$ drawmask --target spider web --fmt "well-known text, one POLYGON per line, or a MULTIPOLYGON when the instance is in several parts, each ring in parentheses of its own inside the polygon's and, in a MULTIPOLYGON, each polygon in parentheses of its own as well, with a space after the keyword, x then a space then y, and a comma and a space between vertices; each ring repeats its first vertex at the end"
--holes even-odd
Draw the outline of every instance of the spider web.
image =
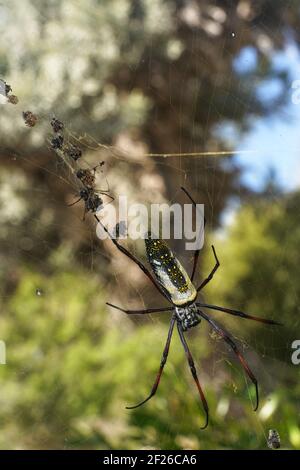
MULTIPOLYGON (((223 347, 207 326, 204 330, 201 325, 200 331, 191 333, 193 341, 191 345, 195 344, 196 334, 201 339, 202 335, 209 335, 216 349, 213 356, 208 359, 211 365, 206 367, 204 386, 211 381, 215 384, 219 382, 218 376, 223 375, 224 379, 220 387, 219 393, 221 398, 223 387, 231 389, 231 393, 237 393, 239 387, 236 383, 236 378, 243 373, 239 363, 232 354, 229 347, 223 347), (229 364, 229 371, 224 377, 224 369, 229 364)), ((111 159, 116 160, 117 164, 121 162, 128 167, 129 173, 131 166, 142 165, 145 160, 130 162, 125 152, 113 146, 106 146, 98 142, 88 135, 78 136, 70 130, 66 129, 69 141, 78 143, 89 152, 89 156, 95 154, 90 164, 87 157, 83 157, 85 167, 92 168, 94 163, 107 156, 111 159)), ((179 176, 181 186, 188 183, 188 175, 183 164, 183 159, 189 158, 197 169, 197 158, 207 158, 207 152, 200 153, 189 155, 158 154, 150 156, 155 159, 157 168, 163 166, 168 168, 179 176), (167 162, 170 157, 171 163, 167 162)), ((70 187, 71 193, 78 194, 79 187, 74 176, 74 169, 58 158, 51 169, 46 169, 40 165, 42 171, 59 179, 63 185, 70 187)), ((90 240, 90 269, 94 271, 99 269, 94 264, 94 255, 95 251, 108 260, 110 258, 100 242, 96 244, 94 236, 95 224, 88 222, 82 222, 80 212, 73 216, 84 225, 83 229, 90 240)), ((133 305, 138 305, 145 308, 149 304, 144 299, 145 287, 141 288, 136 287, 133 280, 130 284, 131 297, 135 299, 133 305)), ((232 335, 248 358, 248 351, 256 351, 256 344, 249 344, 244 338, 237 324, 236 334, 232 335)), ((192 394, 197 401, 197 397, 193 389, 193 384, 186 373, 173 369, 174 380, 181 382, 188 380, 187 392, 192 394)), ((160 335, 162 348, 166 337, 160 333, 161 320, 158 316, 152 315, 146 318, 160 335)), ((259 360, 259 372, 266 377, 269 375, 268 368, 263 359, 265 356, 272 355, 273 351, 268 347, 259 360)), ((255 422, 256 432, 263 434, 267 441, 267 430, 257 414, 250 419, 255 422)), ((110 283, 111 288, 120 292, 124 281, 122 275, 113 274, 114 282, 110 283)), ((207 192, 213 208, 215 192, 219 190, 217 183, 212 187, 207 185, 207 192)), ((252 386, 245 378, 245 388, 249 397, 249 402, 252 402, 252 386)), ((200 376, 202 375, 201 357, 196 353, 194 357, 200 376)), ((21 160, 30 165, 38 165, 25 156, 18 154, 16 160, 21 160)), ((129 304, 127 295, 118 295, 120 305, 129 304)), ((207 163, 211 175, 215 172, 215 164, 213 159, 207 163)), ((180 190, 174 188, 173 195, 170 199, 173 203, 179 196, 180 190)), ((219 413, 223 414, 222 408, 228 407, 227 403, 220 398, 219 413)), ((136 318, 135 322, 138 327, 145 324, 145 319, 136 318)), ((150 387, 152 380, 147 374, 140 379, 146 381, 150 387)), ((110 175, 114 168, 106 168, 106 179, 110 180, 110 175)), ((182 407, 182 418, 189 412, 188 407, 182 407)), ((140 253, 132 243, 131 249, 137 257, 140 253)), ((195 173, 195 185, 201 178, 201 174, 195 173)), ((191 256, 185 258, 185 263, 191 267, 191 256)), ((16 236, 20 238, 23 234, 21 229, 17 228, 16 236)), ((227 320, 223 317, 219 322, 225 325, 227 320)), ((215 157, 221 159, 223 155, 216 152, 215 157)), ((156 351, 156 357, 158 362, 160 358, 160 352, 156 351)), ((263 395, 265 391, 261 390, 261 399, 265 401, 263 395)), ((172 365, 172 347, 169 361, 172 365)), ((72 211, 73 209, 66 206, 65 211, 72 211)), ((212 409, 210 413, 214 414, 217 411, 212 409)), ((48 194, 49 201, 53 195, 48 194)), ((248 360, 251 364, 251 355, 248 360)), ((268 334, 273 335, 269 329, 268 334)), ((274 345, 274 350, 279 346, 274 345)), ((164 432, 169 432, 167 427, 164 432)), ((103 179, 102 173, 99 179, 103 179)), ((220 258, 223 252, 220 251, 220 258)), ((78 226, 77 222, 74 227, 78 226)), ((161 304, 162 300, 157 303, 161 304)))
MULTIPOLYGON (((118 193, 118 187, 113 174, 118 166, 128 175, 136 167, 143 169, 145 158, 155 162, 155 170, 158 174, 161 168, 167 169, 174 177, 169 178, 172 185, 169 200, 174 203, 180 196, 180 185, 188 184, 192 175, 194 185, 203 184, 203 175, 198 172, 198 160, 205 161, 204 166, 209 171, 210 177, 214 182, 213 186, 207 182, 206 190, 213 214, 215 197, 222 192, 222 186, 216 177, 218 159, 243 152, 253 154, 253 158, 261 158, 261 153, 255 149, 240 150, 236 149, 226 152, 212 150, 187 153, 153 153, 141 152, 132 158, 131 152, 115 146, 105 145, 97 141, 96 137, 88 135, 77 135, 69 126, 66 127, 67 140, 81 145, 85 152, 83 159, 86 166, 92 168, 102 157, 106 163, 104 173, 97 174, 97 183, 101 185, 106 179, 114 192, 118 193), (188 159, 195 172, 187 171, 184 162, 188 159)), ((191 349, 205 334, 216 349, 208 358, 202 359, 198 349, 193 356, 205 389, 211 382, 216 387, 219 403, 216 409, 211 405, 211 415, 218 413, 224 420, 228 415, 228 393, 222 401, 222 389, 229 387, 232 393, 242 393, 237 379, 243 372, 238 362, 226 346, 222 346, 220 341, 212 335, 209 328, 202 323, 197 331, 193 331, 189 334, 191 349)), ((250 343, 243 336, 247 325, 237 320, 233 335, 251 364, 254 356, 253 364, 260 376, 272 380, 265 358, 272 357, 274 352, 279 348, 274 335, 274 345, 265 347, 262 355, 255 351, 263 347, 259 336, 250 343)), ((109 282, 112 298, 117 298, 120 305, 149 307, 149 288, 142 282, 137 283, 137 274, 129 282, 130 295, 122 290, 124 276, 118 265, 113 265, 118 267, 118 273, 112 273, 113 280, 109 282)), ((95 224, 89 220, 82 222, 80 212, 66 206, 64 210, 72 216, 73 230, 81 229, 89 242, 89 254, 85 250, 82 255, 89 258, 91 272, 98 272, 99 268, 94 262, 95 254, 99 254, 108 263, 112 256, 118 258, 118 254, 94 240, 95 224)), ((12 154, 12 158, 39 167, 46 174, 59 179, 62 185, 70 186, 70 193, 76 194, 79 189, 72 168, 58 158, 53 158, 53 164, 46 168, 42 163, 33 162, 29 156, 12 154)), ((168 363, 174 380, 181 384, 186 382, 186 393, 193 395, 194 400, 198 399, 194 391, 192 382, 187 373, 172 367, 172 349, 180 347, 178 342, 172 345, 168 363)), ((134 323, 136 328, 143 327, 147 321, 151 323, 161 341, 161 350, 165 340, 166 329, 161 327, 164 323, 160 316, 152 315, 146 318, 135 318, 134 323)), ((250 431, 264 436, 267 442, 267 427, 258 412, 248 419, 250 431)), ((138 258, 141 254, 142 247, 131 243, 130 248, 138 258)), ((146 373, 138 379, 146 382, 150 388, 154 379, 146 373)), ((184 258, 185 266, 191 267, 191 256, 185 256, 181 249, 178 255, 184 258)), ((252 393, 252 385, 245 379, 245 387, 251 403, 252 393)), ((15 233, 16 238, 21 238, 25 235, 22 227, 16 226, 15 233)), ((182 404, 182 420, 189 412, 191 406, 182 404)), ((224 317, 215 317, 223 325, 233 325, 224 317)), ((207 121, 208 123, 210 110, 214 107, 214 95, 210 99, 207 121)), ((260 394, 266 410, 268 398, 264 397, 264 389, 260 394)), ((46 190, 48 202, 57 197, 46 190)), ((171 433, 171 425, 165 423, 165 434, 171 433)), ((154 351, 158 366, 161 351, 154 351)), ((155 298, 153 307, 161 304, 161 300, 155 298)), ((266 329, 266 334, 272 337, 273 333, 271 329, 266 329)), ((112 320, 117 321, 118 316, 113 313, 112 320)), ((222 260, 222 247, 218 252, 222 260)), ((217 276, 221 276, 222 265, 217 276)), ((50 121, 44 116, 43 121, 50 121)), ((231 333, 231 327, 226 327, 231 333)), ((61 222, 55 221, 53 225, 61 222)))

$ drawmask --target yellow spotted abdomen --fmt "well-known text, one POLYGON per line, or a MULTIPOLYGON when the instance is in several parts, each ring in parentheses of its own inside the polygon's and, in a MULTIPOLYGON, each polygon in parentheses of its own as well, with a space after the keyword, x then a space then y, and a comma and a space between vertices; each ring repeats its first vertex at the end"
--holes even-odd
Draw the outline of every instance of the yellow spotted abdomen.
POLYGON ((147 238, 149 239, 145 239, 146 250, 148 259, 157 280, 169 299, 174 305, 181 306, 194 301, 197 295, 197 292, 186 271, 165 242, 159 239, 147 238))

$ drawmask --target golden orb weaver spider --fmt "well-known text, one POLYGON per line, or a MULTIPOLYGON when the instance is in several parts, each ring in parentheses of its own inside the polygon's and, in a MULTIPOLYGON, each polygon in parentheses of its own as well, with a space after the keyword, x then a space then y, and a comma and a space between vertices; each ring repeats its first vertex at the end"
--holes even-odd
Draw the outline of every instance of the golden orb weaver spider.
MULTIPOLYGON (((150 238, 145 239, 146 251, 154 276, 150 272, 139 260, 112 237, 96 215, 94 213, 95 218, 106 232, 116 247, 124 254, 137 264, 158 290, 172 305, 171 307, 153 308, 142 310, 126 310, 110 303, 108 305, 127 314, 149 314, 169 311, 173 313, 158 373, 149 395, 144 400, 133 406, 125 407, 129 409, 134 409, 144 404, 154 396, 158 388, 163 370, 166 364, 175 323, 185 352, 191 373, 195 382, 202 402, 206 417, 203 429, 207 427, 209 419, 209 408, 203 391, 199 381, 193 358, 185 338, 184 332, 200 323, 202 318, 208 322, 214 331, 228 343, 239 360, 244 370, 255 387, 256 401, 254 412, 258 409, 259 404, 258 383, 246 360, 227 331, 202 311, 202 308, 210 309, 272 325, 281 325, 281 323, 247 314, 242 311, 210 304, 196 302, 198 294, 212 279, 220 264, 214 246, 212 246, 215 264, 208 277, 204 279, 198 287, 194 286, 193 281, 199 256, 199 250, 195 250, 191 278, 163 240, 150 238)), ((184 187, 181 188, 196 208, 196 203, 184 187)))

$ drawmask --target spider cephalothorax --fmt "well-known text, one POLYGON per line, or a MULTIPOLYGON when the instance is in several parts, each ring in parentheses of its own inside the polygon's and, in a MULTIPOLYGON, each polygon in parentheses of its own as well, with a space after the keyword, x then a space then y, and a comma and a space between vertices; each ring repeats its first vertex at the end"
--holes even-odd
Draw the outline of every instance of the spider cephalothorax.
POLYGON ((86 212, 90 211, 95 212, 99 210, 99 208, 103 205, 103 201, 101 197, 97 194, 95 192, 92 188, 88 188, 84 187, 80 192, 80 197, 84 200, 86 207, 86 212))
POLYGON ((182 327, 183 331, 186 331, 191 328, 198 325, 201 321, 201 315, 199 307, 194 303, 191 304, 186 306, 179 307, 177 306, 176 305, 175 310, 177 322, 180 322, 182 327))
MULTIPOLYGON (((128 314, 147 314, 163 312, 172 312, 172 316, 166 343, 163 352, 159 370, 155 381, 148 397, 136 405, 127 408, 136 408, 142 405, 155 395, 168 355, 172 336, 175 324, 177 324, 178 333, 186 355, 191 372, 196 384, 206 415, 206 419, 203 429, 208 425, 208 405, 197 375, 195 364, 184 335, 185 331, 199 324, 202 318, 206 320, 215 332, 229 344, 250 379, 255 387, 256 397, 255 411, 258 407, 259 402, 257 381, 243 355, 239 350, 229 333, 216 323, 203 309, 210 309, 220 311, 232 315, 261 322, 266 324, 279 325, 277 322, 249 315, 241 311, 209 304, 196 302, 198 294, 212 279, 220 265, 214 247, 212 247, 215 260, 215 265, 208 277, 197 287, 193 284, 199 254, 199 250, 194 251, 194 263, 191 278, 163 240, 153 238, 151 234, 145 241, 148 260, 152 268, 154 275, 134 256, 120 244, 116 239, 112 238, 107 229, 101 223, 96 215, 94 216, 108 234, 116 247, 138 265, 157 289, 170 303, 171 307, 152 308, 141 310, 126 310, 109 303, 110 306, 128 314)), ((186 190, 182 188, 195 207, 196 203, 186 190)))

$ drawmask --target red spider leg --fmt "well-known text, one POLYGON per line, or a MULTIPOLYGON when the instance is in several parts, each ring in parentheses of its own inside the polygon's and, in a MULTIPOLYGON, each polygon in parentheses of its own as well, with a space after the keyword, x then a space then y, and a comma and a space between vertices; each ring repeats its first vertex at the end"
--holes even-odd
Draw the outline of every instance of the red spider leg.
POLYGON ((127 406, 126 409, 132 409, 140 407, 154 396, 158 388, 163 370, 165 365, 167 361, 170 345, 174 327, 176 321, 176 317, 174 315, 171 320, 170 326, 169 328, 167 340, 164 348, 162 356, 159 370, 155 381, 153 385, 150 393, 148 397, 141 402, 136 405, 132 406, 127 406))
POLYGON ((204 426, 200 429, 204 429, 207 427, 209 419, 209 410, 207 402, 203 391, 198 378, 193 358, 186 341, 184 335, 181 325, 177 322, 177 327, 181 342, 184 348, 190 369, 198 390, 205 412, 206 416, 206 420, 204 426))
POLYGON ((221 327, 214 321, 210 318, 203 312, 201 310, 200 314, 212 327, 230 346, 238 358, 243 368, 254 385, 256 394, 256 404, 254 408, 254 411, 258 410, 259 402, 258 384, 256 378, 252 372, 246 360, 242 354, 237 347, 235 343, 231 337, 226 330, 221 327))
POLYGON ((197 287, 197 292, 199 292, 201 290, 212 280, 215 273, 219 267, 220 265, 220 263, 217 257, 216 252, 214 246, 212 246, 212 248, 214 256, 216 262, 214 267, 211 272, 207 278, 203 280, 199 287, 197 287))
POLYGON ((69 207, 73 206, 78 203, 82 200, 82 197, 79 198, 79 199, 74 202, 70 204, 68 204, 68 208, 69 207))
POLYGON ((279 322, 250 315, 238 310, 231 309, 214 305, 209 304, 199 303, 197 301, 196 305, 203 308, 206 308, 227 313, 231 315, 236 316, 243 318, 252 320, 267 324, 274 325, 282 326, 283 324, 279 322))
POLYGON ((133 262, 139 266, 139 267, 150 280, 159 292, 166 298, 167 298, 163 291, 162 290, 158 285, 153 277, 149 271, 134 255, 129 252, 126 248, 119 244, 117 240, 111 236, 108 230, 102 223, 96 214, 94 214, 95 219, 97 220, 104 230, 106 232, 113 243, 118 249, 120 251, 133 261, 133 262))
MULTIPOLYGON (((198 261, 200 250, 200 249, 196 250, 195 249, 194 256, 193 267, 191 277, 191 281, 193 281, 198 261)), ((188 192, 184 187, 180 187, 183 191, 191 201, 193 205, 196 209, 197 210, 196 202, 194 200, 188 192)), ((204 216, 204 228, 206 224, 206 220, 204 216)))
POLYGON ((172 311, 173 307, 152 308, 151 308, 143 310, 127 310, 110 303, 106 302, 106 305, 108 305, 114 308, 127 314, 147 314, 163 312, 172 311))

